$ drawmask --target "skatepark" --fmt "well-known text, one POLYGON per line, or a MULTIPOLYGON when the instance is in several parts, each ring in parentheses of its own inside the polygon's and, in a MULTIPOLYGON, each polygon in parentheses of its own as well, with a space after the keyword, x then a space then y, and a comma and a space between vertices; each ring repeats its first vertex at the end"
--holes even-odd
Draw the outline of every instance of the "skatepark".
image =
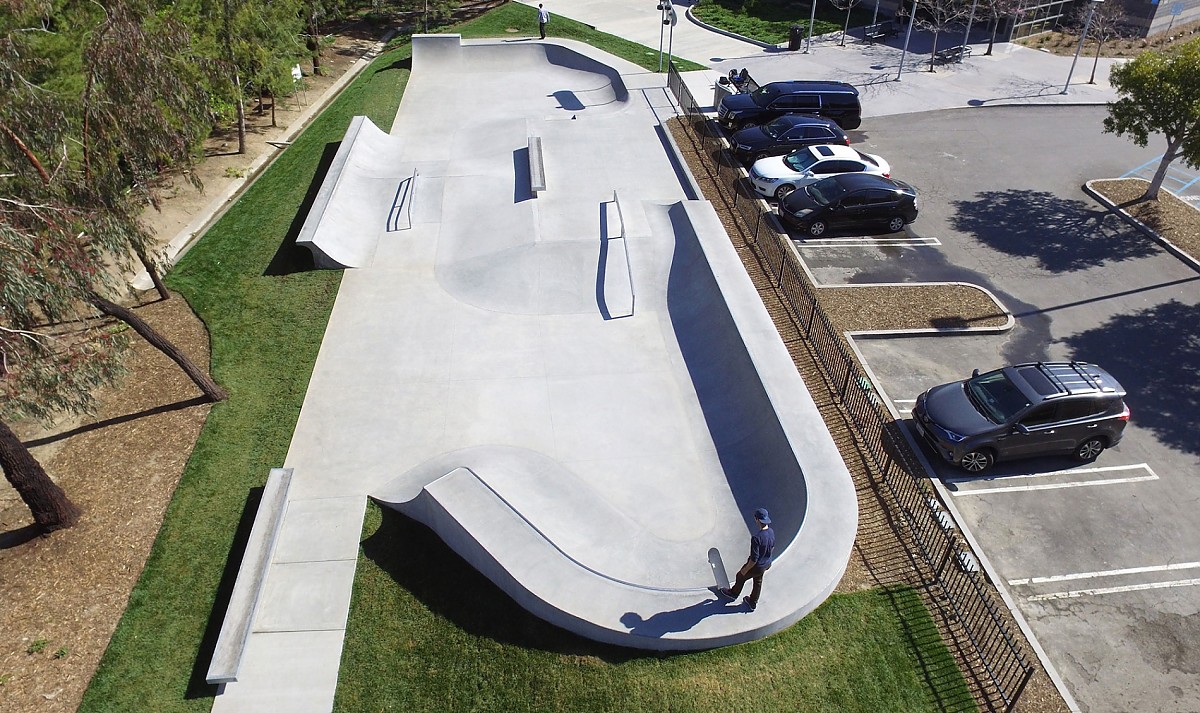
POLYGON ((824 602, 842 576, 856 534, 857 506, 851 479, 794 365, 710 204, 689 196, 659 124, 675 114, 660 77, 581 44, 493 40, 467 42, 449 35, 413 37, 413 71, 390 135, 361 117, 352 122, 299 238, 320 266, 347 267, 285 464, 293 476, 239 676, 217 697, 213 710, 249 710, 265 701, 327 711, 334 690, 366 497, 420 521, 527 610, 555 625, 592 639, 642 650, 697 650, 751 641, 787 627, 824 602), (778 541, 767 587, 756 611, 715 594, 745 561, 754 507, 770 508, 778 541))

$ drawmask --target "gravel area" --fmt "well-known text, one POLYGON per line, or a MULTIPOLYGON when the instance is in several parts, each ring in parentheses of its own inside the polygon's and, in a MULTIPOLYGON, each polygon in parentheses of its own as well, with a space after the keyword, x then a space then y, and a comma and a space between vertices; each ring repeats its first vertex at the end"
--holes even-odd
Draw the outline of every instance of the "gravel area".
POLYGON ((1200 260, 1200 208, 1178 198, 1164 190, 1160 190, 1158 201, 1142 201, 1142 197, 1149 183, 1142 179, 1113 179, 1093 181, 1091 187, 1135 219, 1196 260, 1200 260))

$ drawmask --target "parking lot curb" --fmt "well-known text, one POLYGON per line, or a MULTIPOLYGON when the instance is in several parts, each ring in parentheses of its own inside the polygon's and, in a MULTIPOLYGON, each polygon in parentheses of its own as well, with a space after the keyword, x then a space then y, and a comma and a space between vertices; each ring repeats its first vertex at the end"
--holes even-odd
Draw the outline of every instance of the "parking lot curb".
POLYGON ((847 336, 873 338, 975 334, 999 334, 1012 329, 1015 325, 1015 317, 999 299, 989 290, 977 284, 958 281, 943 282, 868 283, 856 284, 819 285, 818 288, 885 287, 904 287, 959 286, 979 290, 989 298, 1006 318, 1004 325, 977 327, 939 327, 886 330, 856 330, 846 332, 847 336))
MULTIPOLYGON (((1093 187, 1093 183, 1112 179, 1094 179, 1084 183, 1083 190, 1090 196, 1116 214, 1127 223, 1161 245, 1174 256, 1197 272, 1200 272, 1200 261, 1185 252, 1158 233, 1115 204, 1093 187)), ((1145 180, 1143 179, 1126 179, 1130 180, 1145 180)))

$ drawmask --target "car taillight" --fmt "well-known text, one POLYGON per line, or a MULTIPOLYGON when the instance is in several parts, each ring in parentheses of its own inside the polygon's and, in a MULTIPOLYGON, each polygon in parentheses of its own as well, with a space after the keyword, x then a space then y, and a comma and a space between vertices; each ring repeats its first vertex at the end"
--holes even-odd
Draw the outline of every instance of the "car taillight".
POLYGON ((1118 417, 1121 421, 1129 421, 1131 413, 1129 406, 1125 404, 1123 411, 1118 417))
POLYGON ((849 137, 846 137, 844 143, 847 147, 848 145, 849 147, 850 143, 849 137))
POLYGON ((883 177, 888 178, 890 178, 890 173, 885 173, 884 172, 883 177))

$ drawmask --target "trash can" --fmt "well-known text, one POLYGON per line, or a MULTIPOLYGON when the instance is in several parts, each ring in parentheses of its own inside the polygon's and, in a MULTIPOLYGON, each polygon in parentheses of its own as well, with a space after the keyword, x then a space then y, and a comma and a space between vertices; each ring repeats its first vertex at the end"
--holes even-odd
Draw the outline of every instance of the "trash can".
POLYGON ((714 88, 714 97, 713 106, 719 108, 724 98, 729 95, 737 92, 736 88, 730 83, 727 77, 720 77, 714 88))
POLYGON ((805 27, 794 23, 790 28, 788 50, 795 51, 800 50, 804 40, 805 31, 805 27))

